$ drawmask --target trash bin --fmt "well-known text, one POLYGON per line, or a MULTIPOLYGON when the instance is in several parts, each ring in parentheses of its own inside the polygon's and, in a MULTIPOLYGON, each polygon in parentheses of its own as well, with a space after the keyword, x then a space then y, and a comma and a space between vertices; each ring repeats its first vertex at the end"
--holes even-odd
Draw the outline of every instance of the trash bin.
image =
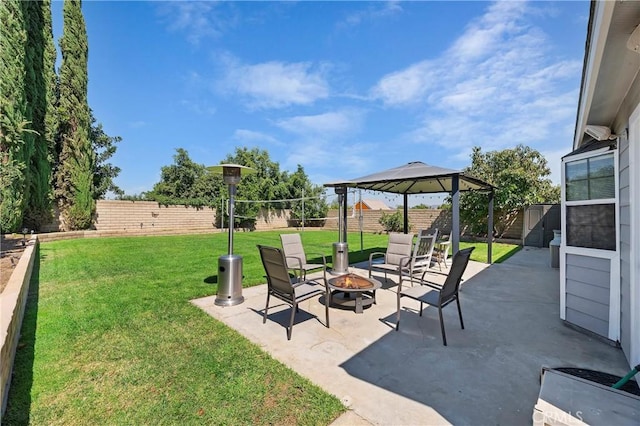
POLYGON ((561 242, 561 230, 553 230, 554 234, 554 239, 549 243, 550 253, 550 263, 552 268, 559 268, 559 250, 561 242))
POLYGON ((348 244, 345 242, 338 242, 333 244, 333 271, 339 273, 347 273, 348 271, 349 260, 348 259, 348 244))

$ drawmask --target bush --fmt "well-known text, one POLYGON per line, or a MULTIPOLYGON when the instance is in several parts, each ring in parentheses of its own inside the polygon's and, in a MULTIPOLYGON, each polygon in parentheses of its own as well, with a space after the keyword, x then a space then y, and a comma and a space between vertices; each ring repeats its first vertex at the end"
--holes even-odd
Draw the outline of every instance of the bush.
POLYGON ((389 214, 382 213, 382 215, 379 220, 379 222, 383 227, 386 232, 402 232, 404 227, 403 222, 404 224, 403 216, 400 211, 396 211, 395 213, 389 214))

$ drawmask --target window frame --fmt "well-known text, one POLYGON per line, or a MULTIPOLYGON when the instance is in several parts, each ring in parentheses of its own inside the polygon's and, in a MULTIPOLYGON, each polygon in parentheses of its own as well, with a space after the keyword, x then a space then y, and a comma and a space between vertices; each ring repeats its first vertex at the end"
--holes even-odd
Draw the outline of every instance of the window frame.
POLYGON ((561 172, 561 189, 562 211, 562 246, 587 253, 599 252, 618 253, 620 248, 619 231, 620 224, 619 209, 619 165, 618 148, 605 147, 566 157, 562 159, 561 172), (568 245, 567 224, 567 207, 582 206, 588 205, 613 205, 615 214, 615 224, 614 228, 615 232, 615 250, 600 248, 587 247, 568 245), (614 170, 613 174, 614 182, 614 197, 610 198, 577 200, 569 201, 566 198, 567 183, 566 174, 566 165, 571 162, 584 160, 605 155, 610 154, 613 159, 614 170))

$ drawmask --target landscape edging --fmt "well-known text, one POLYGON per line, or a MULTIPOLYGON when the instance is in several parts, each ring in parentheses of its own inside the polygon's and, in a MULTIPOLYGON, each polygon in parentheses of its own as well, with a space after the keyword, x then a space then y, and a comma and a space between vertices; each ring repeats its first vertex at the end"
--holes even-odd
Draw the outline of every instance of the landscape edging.
POLYGON ((29 241, 27 246, 21 256, 17 266, 13 271, 8 283, 0 295, 0 394, 2 401, 0 418, 4 414, 6 407, 13 369, 14 360, 19 340, 22 323, 29 291, 29 285, 35 261, 38 237, 34 235, 29 241))

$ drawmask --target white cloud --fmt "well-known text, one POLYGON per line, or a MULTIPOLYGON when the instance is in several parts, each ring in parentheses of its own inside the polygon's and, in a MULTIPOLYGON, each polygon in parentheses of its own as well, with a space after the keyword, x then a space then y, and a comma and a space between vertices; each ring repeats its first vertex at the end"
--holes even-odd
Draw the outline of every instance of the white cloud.
POLYGON ((384 18, 395 15, 403 11, 402 7, 399 1, 395 0, 384 2, 362 3, 367 5, 366 9, 358 11, 349 15, 342 21, 337 24, 338 27, 350 27, 359 25, 363 22, 384 18))
MULTIPOLYGON (((580 59, 557 59, 551 57, 548 36, 528 18, 530 14, 537 15, 543 12, 535 8, 536 4, 500 1, 491 5, 483 16, 471 22, 457 40, 439 57, 426 59, 382 77, 370 92, 372 98, 380 100, 388 107, 399 108, 411 105, 420 105, 425 111, 421 125, 406 134, 406 138, 420 144, 434 144, 452 151, 451 157, 468 164, 470 148, 476 144, 488 151, 524 144, 556 156, 553 150, 559 141, 566 141, 570 147, 572 127, 565 125, 574 121, 582 63, 580 59)), ((554 171, 553 181, 560 180, 554 171)))
POLYGON ((362 125, 363 117, 362 111, 351 109, 345 109, 345 110, 329 112, 315 115, 302 116, 298 116, 280 120, 274 123, 279 127, 290 132, 305 136, 312 135, 339 136, 344 137, 360 129, 362 125))
POLYGON ((246 102, 249 107, 258 109, 271 108, 281 108, 293 105, 308 105, 329 96, 329 86, 325 76, 325 67, 321 65, 316 67, 307 62, 289 63, 274 61, 251 65, 244 65, 231 58, 227 58, 226 63, 225 77, 218 87, 225 92, 240 95, 246 102))
POLYGON ((232 8, 225 7, 222 11, 220 2, 206 1, 199 2, 193 1, 175 1, 171 2, 161 3, 158 9, 159 16, 171 31, 183 32, 187 34, 187 38, 191 43, 198 44, 201 39, 211 37, 218 37, 227 29, 235 24, 236 18, 232 8))
POLYGON ((370 161, 367 157, 362 155, 362 152, 370 152, 375 148, 370 144, 359 142, 342 143, 336 144, 320 138, 310 138, 291 145, 285 163, 285 168, 290 169, 294 169, 297 164, 302 165, 307 173, 311 175, 322 175, 329 167, 333 170, 342 170, 343 174, 328 176, 314 181, 318 182, 326 182, 355 177, 367 170, 370 165, 370 161))
POLYGON ((431 81, 433 81, 434 73, 433 67, 429 61, 423 61, 412 66, 404 70, 389 74, 380 80, 376 86, 371 91, 372 98, 381 98, 386 104, 393 105, 399 105, 417 102, 420 100, 424 100, 424 96, 431 87, 431 81))
POLYGON ((238 129, 234 132, 233 139, 241 142, 249 144, 260 145, 264 143, 272 145, 282 146, 284 144, 274 137, 264 133, 245 129, 238 129))

